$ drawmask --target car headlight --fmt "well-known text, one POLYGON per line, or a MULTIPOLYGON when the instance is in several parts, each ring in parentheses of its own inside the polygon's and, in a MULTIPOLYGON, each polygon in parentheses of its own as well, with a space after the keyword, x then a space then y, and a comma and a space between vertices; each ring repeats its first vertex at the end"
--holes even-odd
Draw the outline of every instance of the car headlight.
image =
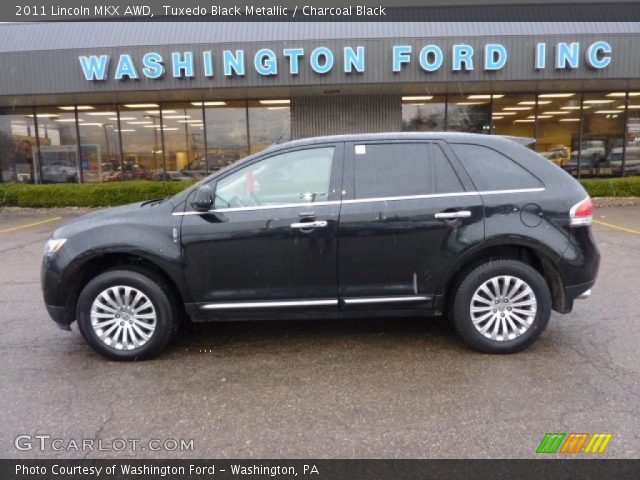
POLYGON ((52 254, 56 252, 64 245, 67 240, 68 239, 61 238, 53 239, 53 238, 48 240, 45 246, 44 253, 46 255, 52 254))

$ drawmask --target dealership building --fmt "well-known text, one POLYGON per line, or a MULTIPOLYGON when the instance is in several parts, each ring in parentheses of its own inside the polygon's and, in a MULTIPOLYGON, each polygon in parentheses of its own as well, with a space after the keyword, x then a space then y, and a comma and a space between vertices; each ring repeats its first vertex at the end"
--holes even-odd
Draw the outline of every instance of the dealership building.
POLYGON ((453 131, 531 137, 532 147, 576 176, 640 175, 640 23, 632 22, 232 22, 49 22, 0 25, 0 163, 3 182, 94 182, 136 179, 186 179, 199 177, 273 144, 293 138, 332 134, 391 131, 453 131))

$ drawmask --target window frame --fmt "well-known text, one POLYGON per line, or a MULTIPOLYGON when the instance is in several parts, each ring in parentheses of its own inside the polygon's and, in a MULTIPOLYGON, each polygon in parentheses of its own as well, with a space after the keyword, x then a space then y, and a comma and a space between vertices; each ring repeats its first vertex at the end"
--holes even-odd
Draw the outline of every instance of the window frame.
POLYGON ((429 197, 451 196, 473 192, 475 189, 470 181, 469 177, 456 157, 452 156, 452 152, 446 141, 441 139, 377 139, 357 141, 350 141, 345 144, 345 163, 343 185, 343 200, 351 200, 360 202, 375 201, 385 198, 392 198, 407 199, 429 197), (381 195, 381 196, 357 198, 355 194, 355 169, 357 156, 354 150, 356 145, 378 145, 381 144, 385 145, 400 144, 425 144, 436 148, 440 148, 445 158, 449 163, 457 177, 462 189, 460 192, 443 193, 430 193, 407 195, 399 195, 390 197, 381 195))
POLYGON ((326 200, 322 200, 317 202, 304 202, 286 203, 275 205, 236 207, 214 209, 211 211, 238 211, 265 210, 287 208, 300 206, 321 205, 340 201, 342 184, 343 168, 343 158, 344 142, 325 142, 321 143, 315 143, 269 151, 258 155, 248 161, 239 161, 231 168, 200 185, 209 185, 213 192, 215 205, 215 197, 219 182, 245 168, 268 159, 279 155, 301 151, 325 148, 334 148, 334 154, 332 162, 329 185, 329 194, 326 200))

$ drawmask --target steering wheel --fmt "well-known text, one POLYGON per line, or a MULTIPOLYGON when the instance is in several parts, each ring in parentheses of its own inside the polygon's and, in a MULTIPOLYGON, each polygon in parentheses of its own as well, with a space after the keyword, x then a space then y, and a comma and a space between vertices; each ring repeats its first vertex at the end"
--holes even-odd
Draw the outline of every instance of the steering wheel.
POLYGON ((246 207, 246 206, 242 201, 240 197, 237 194, 232 197, 228 203, 229 204, 231 208, 239 208, 246 207))

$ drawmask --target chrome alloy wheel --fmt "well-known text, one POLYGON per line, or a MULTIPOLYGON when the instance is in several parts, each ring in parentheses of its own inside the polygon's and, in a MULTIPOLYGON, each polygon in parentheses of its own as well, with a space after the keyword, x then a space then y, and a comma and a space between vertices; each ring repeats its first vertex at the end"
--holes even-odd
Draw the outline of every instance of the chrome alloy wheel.
POLYGON ((116 286, 103 290, 93 301, 90 315, 92 327, 97 337, 105 344, 116 350, 133 350, 142 346, 150 340, 156 328, 157 320, 155 308, 149 297, 139 290, 129 286, 116 286))
POLYGON ((530 327, 535 319, 537 308, 537 302, 535 294, 529 285, 519 278, 507 275, 500 275, 487 280, 477 288, 471 300, 470 311, 471 318, 476 329, 486 338, 496 341, 505 341, 512 340, 526 332, 530 327))

